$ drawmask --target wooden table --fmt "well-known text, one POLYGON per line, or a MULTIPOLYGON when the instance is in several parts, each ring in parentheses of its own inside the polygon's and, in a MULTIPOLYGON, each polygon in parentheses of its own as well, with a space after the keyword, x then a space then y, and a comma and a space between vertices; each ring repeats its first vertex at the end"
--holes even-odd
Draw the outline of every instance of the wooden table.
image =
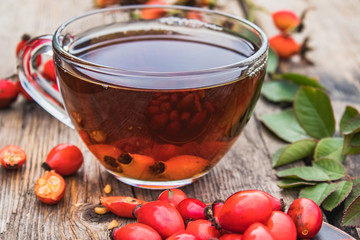
MULTIPOLYGON (((106 184, 110 184, 113 190, 110 195, 121 195, 132 196, 149 201, 157 198, 161 191, 139 189, 128 186, 119 182, 104 170, 82 143, 76 132, 57 121, 35 103, 27 102, 21 97, 10 109, 0 110, 0 147, 10 144, 20 145, 27 152, 28 158, 26 165, 17 171, 10 171, 0 168, 0 239, 107 239, 107 224, 115 218, 122 226, 132 221, 119 218, 112 214, 99 216, 94 213, 94 208, 99 202, 99 197, 105 195, 103 189, 106 184), (50 206, 40 203, 34 193, 34 182, 44 173, 40 166, 49 150, 56 145, 64 142, 74 144, 80 147, 85 157, 85 163, 78 173, 65 178, 67 187, 64 199, 55 206, 50 206)), ((360 35, 358 31, 360 27, 360 7, 358 0, 345 0, 291 1, 281 0, 265 1, 255 0, 260 4, 272 11, 284 8, 293 10, 298 13, 309 6, 316 7, 307 15, 307 28, 304 35, 311 35, 311 44, 315 49, 309 56, 316 64, 310 67, 299 63, 295 60, 281 65, 281 69, 290 69, 297 72, 319 76, 321 81, 329 90, 338 121, 346 105, 350 104, 360 109, 360 56, 360 35)), ((263 190, 283 199, 288 204, 297 197, 297 191, 283 191, 278 187, 275 172, 271 167, 271 159, 274 152, 284 143, 277 140, 264 129, 259 120, 261 114, 276 111, 273 106, 260 99, 254 115, 241 136, 227 155, 209 174, 194 184, 182 188, 189 196, 201 199, 206 202, 211 202, 217 199, 224 199, 235 191, 254 188, 263 190)), ((0 1, 0 53, 0 77, 6 77, 16 72, 15 47, 21 35, 26 32, 34 36, 53 32, 61 23, 70 18, 93 9, 93 0, 72 1, 68 0, 56 1, 34 0, 15 0, 11 1, 0 1)), ((276 33, 269 15, 258 12, 256 21, 271 36, 276 33)), ((236 0, 222 1, 221 10, 243 17, 243 11, 236 0)), ((345 161, 353 176, 360 170, 360 156, 353 156, 345 161)), ((342 215, 334 213, 327 220, 338 226, 342 215)), ((354 236, 360 232, 355 229, 344 229, 354 236)))

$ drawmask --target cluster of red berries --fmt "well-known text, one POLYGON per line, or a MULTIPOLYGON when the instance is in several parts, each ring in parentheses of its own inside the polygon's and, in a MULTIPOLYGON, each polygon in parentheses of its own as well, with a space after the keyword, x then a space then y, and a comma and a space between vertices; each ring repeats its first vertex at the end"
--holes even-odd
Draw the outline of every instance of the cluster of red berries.
MULTIPOLYGON (((0 109, 10 107, 16 100, 21 93, 27 100, 33 101, 32 99, 26 91, 22 87, 16 75, 6 78, 0 80, 0 109)), ((55 89, 59 89, 56 82, 56 78, 54 64, 52 58, 42 63, 41 56, 40 54, 36 60, 36 65, 41 69, 41 73, 45 79, 49 81, 55 89)), ((17 44, 15 53, 17 58, 19 56, 20 52, 26 43, 30 39, 30 35, 24 34, 21 39, 19 43, 17 44)))
POLYGON ((194 198, 188 198, 184 192, 179 189, 164 190, 156 201, 146 202, 135 198, 122 196, 110 197, 102 197, 101 202, 110 212, 122 217, 132 217, 137 219, 137 223, 131 223, 122 227, 112 229, 111 237, 116 240, 136 240, 140 239, 157 240, 206 240, 210 239, 227 240, 293 240, 313 237, 319 232, 323 221, 321 210, 317 204, 308 198, 301 198, 294 200, 285 214, 283 201, 265 192, 258 190, 245 190, 234 193, 225 201, 216 201, 210 205, 194 198))
POLYGON ((308 42, 308 38, 307 37, 301 45, 294 39, 292 35, 293 33, 302 31, 303 27, 303 19, 307 10, 302 14, 303 17, 301 18, 293 12, 288 10, 281 10, 273 13, 272 17, 275 27, 279 30, 280 34, 276 35, 269 39, 269 43, 271 48, 275 51, 280 58, 284 59, 288 59, 295 55, 300 55, 301 58, 308 61, 305 56, 305 53, 311 49, 307 46, 308 42))

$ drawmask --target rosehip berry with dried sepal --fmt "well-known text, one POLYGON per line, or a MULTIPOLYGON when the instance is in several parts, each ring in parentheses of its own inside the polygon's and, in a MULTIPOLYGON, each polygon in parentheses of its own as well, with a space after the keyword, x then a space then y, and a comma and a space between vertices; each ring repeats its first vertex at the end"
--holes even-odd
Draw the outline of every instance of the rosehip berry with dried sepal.
POLYGON ((162 240, 161 236, 154 229, 147 225, 140 223, 130 223, 120 228, 116 228, 112 229, 112 234, 111 232, 112 239, 117 240, 145 240, 143 239, 152 240, 162 240))
POLYGON ((181 215, 174 206, 170 203, 165 201, 161 201, 157 200, 158 201, 153 201, 146 204, 142 206, 134 212, 136 216, 138 222, 145 224, 151 227, 157 231, 164 239, 168 237, 177 232, 185 229, 185 225, 181 215))
POLYGON ((70 175, 76 172, 82 165, 84 160, 83 155, 81 151, 77 146, 71 144, 63 143, 57 145, 51 149, 47 156, 46 161, 41 166, 46 170, 54 170, 58 173, 64 176, 70 175))
POLYGON ((197 199, 193 198, 186 198, 177 205, 177 209, 183 218, 185 222, 190 219, 196 220, 199 219, 206 219, 205 213, 205 209, 207 205, 203 202, 197 199))
POLYGON ((0 159, 1 163, 5 168, 10 169, 17 169, 21 167, 25 162, 27 157, 25 151, 21 148, 19 146, 13 145, 9 145, 7 146, 6 146, 0 150, 0 159))
POLYGON ((218 224, 226 230, 237 233, 242 233, 252 224, 256 222, 265 224, 271 216, 273 206, 270 199, 262 193, 255 191, 250 190, 246 191, 240 191, 230 196, 225 202, 219 214, 218 219, 218 224))
POLYGON ((182 190, 178 189, 168 189, 170 190, 166 190, 162 192, 161 192, 158 198, 158 200, 162 201, 166 201, 172 203, 176 208, 180 202, 187 198, 187 196, 182 190))
POLYGON ((10 107, 11 104, 16 101, 17 98, 19 93, 19 89, 16 83, 10 79, 0 79, 0 108, 6 108, 10 107))
POLYGON ((199 220, 189 221, 186 228, 186 231, 194 235, 200 240, 217 239, 221 235, 212 222, 208 220, 202 219, 197 219, 199 220))
POLYGON ((320 230, 323 222, 323 216, 321 210, 317 204, 313 200, 306 198, 298 198, 292 202, 288 209, 287 214, 291 217, 295 224, 297 232, 297 237, 300 238, 306 238, 306 239, 314 237, 320 230))
POLYGON ((297 238, 297 234, 296 227, 292 219, 285 213, 281 211, 273 211, 271 216, 267 223, 266 222, 266 226, 276 240, 296 240, 297 238))
POLYGON ((16 49, 16 56, 18 56, 20 51, 27 41, 30 40, 31 36, 30 38, 30 35, 26 34, 23 34, 19 43, 17 44, 16 49))
POLYGON ((111 211, 113 213, 121 217, 130 218, 136 218, 133 214, 135 207, 146 204, 147 202, 136 198, 123 196, 112 196, 110 197, 101 197, 100 200, 101 204, 111 211))
POLYGON ((269 41, 270 47, 274 50, 279 57, 283 59, 288 59, 295 55, 300 53, 301 46, 290 36, 278 35, 277 35, 269 39, 269 41))
POLYGON ((283 34, 285 34, 289 33, 295 29, 299 25, 301 21, 299 17, 292 11, 288 10, 280 10, 273 13, 272 14, 272 18, 275 25, 283 34))

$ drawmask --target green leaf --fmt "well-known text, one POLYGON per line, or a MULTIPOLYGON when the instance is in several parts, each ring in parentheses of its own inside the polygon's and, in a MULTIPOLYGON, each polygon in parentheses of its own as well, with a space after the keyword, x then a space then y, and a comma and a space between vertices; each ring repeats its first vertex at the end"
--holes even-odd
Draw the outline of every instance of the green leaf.
POLYGON ((322 138, 318 143, 315 149, 314 155, 314 159, 325 158, 329 158, 342 162, 344 161, 346 157, 342 154, 343 142, 343 138, 322 138))
POLYGON ((291 178, 300 179, 308 181, 316 181, 314 182, 323 181, 329 181, 330 179, 328 175, 325 172, 318 168, 314 167, 296 167, 292 168, 280 171, 277 172, 277 176, 281 178, 291 178))
POLYGON ((343 146, 342 153, 343 154, 353 155, 360 154, 360 146, 358 146, 358 142, 360 137, 360 131, 359 133, 355 133, 349 134, 344 136, 344 142, 343 146))
POLYGON ((279 63, 279 59, 277 55, 273 49, 271 48, 269 48, 268 55, 267 72, 270 73, 275 73, 278 67, 279 63))
POLYGON ((360 114, 357 115, 349 121, 345 128, 343 132, 344 135, 346 135, 358 132, 360 131, 360 114))
POLYGON ((336 190, 336 186, 337 187, 335 183, 321 183, 314 186, 305 187, 300 191, 299 198, 308 198, 312 200, 320 206, 325 199, 332 193, 336 190))
POLYGON ((335 191, 324 200, 321 206, 326 210, 329 211, 331 211, 338 206, 347 198, 350 193, 352 189, 352 182, 350 181, 342 181, 337 183, 337 187, 335 191))
POLYGON ((309 156, 311 156, 314 152, 317 142, 313 139, 303 139, 305 140, 300 140, 291 144, 288 145, 279 152, 276 152, 274 156, 273 161, 272 163, 273 167, 277 167, 297 161, 309 156))
POLYGON ((360 184, 355 184, 357 183, 353 182, 353 187, 351 192, 347 198, 346 199, 344 203, 344 206, 345 212, 346 210, 355 199, 359 196, 360 196, 360 184))
POLYGON ((346 171, 343 165, 337 161, 336 161, 332 159, 322 158, 313 162, 313 166, 320 169, 326 173, 329 176, 330 180, 337 180, 345 176, 346 171))
POLYGON ((324 86, 319 83, 317 79, 310 77, 309 76, 296 73, 284 73, 278 76, 277 77, 277 78, 282 79, 284 79, 292 82, 302 86, 307 86, 321 89, 325 90, 324 86))
POLYGON ((345 226, 356 227, 360 227, 360 196, 358 196, 349 206, 345 212, 344 215, 342 222, 342 225, 345 226))
POLYGON ((299 88, 299 86, 290 82, 282 81, 268 81, 263 84, 262 91, 263 96, 269 101, 274 102, 293 102, 295 94, 299 88))
POLYGON ((318 183, 305 181, 298 179, 290 179, 284 178, 278 182, 278 186, 281 188, 292 188, 306 185, 308 186, 312 186, 317 184, 318 183))
POLYGON ((286 110, 278 113, 272 114, 266 114, 262 115, 262 121, 264 125, 268 128, 276 135, 283 140, 289 142, 294 142, 303 139, 310 138, 304 130, 298 123, 294 113, 292 109, 286 110))
POLYGON ((315 88, 309 87, 301 87, 297 93, 295 97, 294 104, 294 111, 297 119, 300 125, 310 136, 314 137, 319 139, 333 136, 335 129, 335 120, 334 115, 329 96, 323 91, 315 88))
POLYGON ((341 118, 340 123, 340 131, 342 134, 344 130, 347 125, 351 119, 355 117, 355 116, 360 113, 356 109, 351 106, 347 106, 341 118))

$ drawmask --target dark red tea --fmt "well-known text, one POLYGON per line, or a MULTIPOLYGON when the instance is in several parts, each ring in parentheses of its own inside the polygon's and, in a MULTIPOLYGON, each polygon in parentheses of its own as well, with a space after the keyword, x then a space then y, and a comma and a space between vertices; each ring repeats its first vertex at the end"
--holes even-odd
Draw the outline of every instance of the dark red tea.
POLYGON ((58 74, 65 104, 78 132, 90 150, 106 168, 121 177, 151 181, 168 181, 192 178, 202 175, 218 162, 232 145, 249 119, 259 94, 264 75, 263 70, 250 77, 243 78, 240 69, 226 76, 217 72, 204 79, 195 74, 193 79, 187 77, 182 83, 183 73, 216 68, 238 62, 252 55, 256 50, 252 44, 245 40, 238 41, 231 49, 175 34, 172 35, 149 31, 116 37, 113 35, 100 39, 92 39, 73 47, 74 54, 81 59, 97 64, 112 68, 114 72, 124 74, 119 81, 113 76, 99 78, 97 73, 78 68, 67 69, 57 66, 58 74), (166 77, 153 77, 162 74, 173 76, 168 81, 166 77))

